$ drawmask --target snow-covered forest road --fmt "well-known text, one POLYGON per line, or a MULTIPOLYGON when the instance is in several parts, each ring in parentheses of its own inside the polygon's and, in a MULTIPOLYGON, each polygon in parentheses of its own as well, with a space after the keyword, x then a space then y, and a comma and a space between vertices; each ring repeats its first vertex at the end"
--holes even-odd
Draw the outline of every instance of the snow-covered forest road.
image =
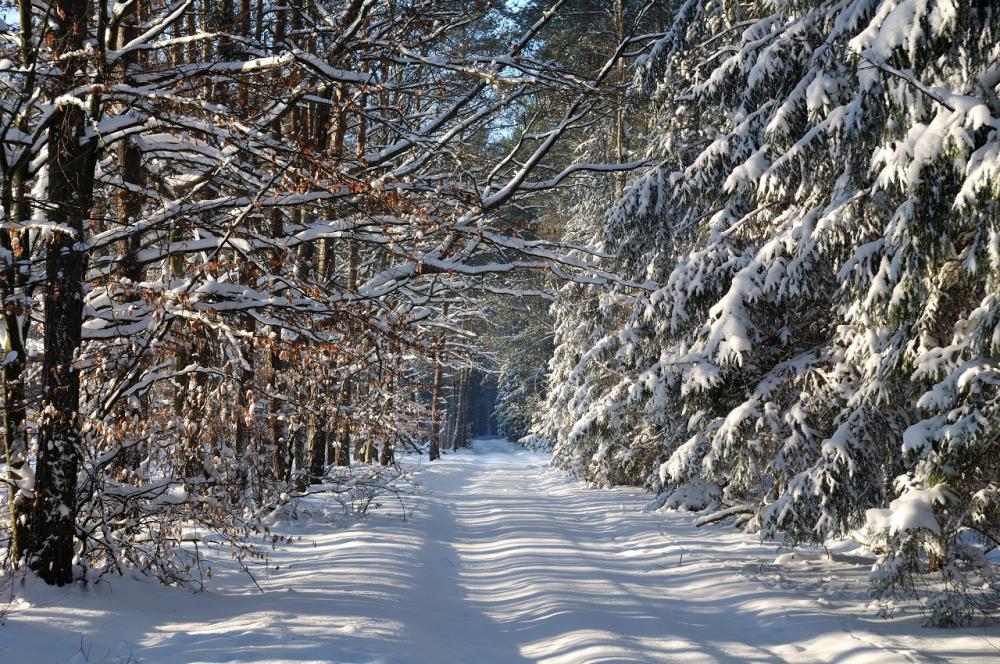
POLYGON ((865 606, 867 562, 834 552, 835 562, 787 560, 775 565, 776 549, 722 527, 695 529, 690 515, 640 512, 647 497, 633 490, 595 491, 547 468, 547 458, 501 441, 479 440, 472 451, 450 454, 417 474, 429 492, 406 500, 406 520, 399 504, 388 504, 347 528, 332 528, 325 520, 328 499, 308 498, 295 520, 282 523, 276 530, 295 539, 271 552, 269 573, 259 575, 261 595, 245 576, 216 559, 209 592, 196 594, 120 578, 95 590, 54 589, 38 585, 21 588, 0 631, 0 661, 77 662, 352 662, 507 663, 526 662, 836 661, 840 662, 997 661, 1000 637, 995 628, 925 629, 916 617, 884 622, 865 606))

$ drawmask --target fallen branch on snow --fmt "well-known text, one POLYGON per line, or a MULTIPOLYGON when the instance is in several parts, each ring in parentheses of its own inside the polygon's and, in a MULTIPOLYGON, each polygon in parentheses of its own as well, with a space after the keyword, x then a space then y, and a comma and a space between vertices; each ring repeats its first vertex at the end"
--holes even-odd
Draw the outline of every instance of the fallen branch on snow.
POLYGON ((756 511, 754 507, 750 505, 743 504, 729 507, 702 517, 698 518, 695 523, 695 527, 700 527, 721 521, 732 516, 752 514, 756 511))

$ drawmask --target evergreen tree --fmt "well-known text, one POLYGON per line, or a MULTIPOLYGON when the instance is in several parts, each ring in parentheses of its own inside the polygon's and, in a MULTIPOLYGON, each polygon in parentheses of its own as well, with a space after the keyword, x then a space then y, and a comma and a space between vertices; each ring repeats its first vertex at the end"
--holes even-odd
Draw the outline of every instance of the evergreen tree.
MULTIPOLYGON (((583 468, 610 460, 614 470, 590 475, 601 481, 646 482, 665 494, 692 490, 753 513, 749 526, 796 541, 819 541, 867 525, 888 550, 872 577, 883 599, 913 592, 920 579, 948 592, 930 594, 931 616, 939 623, 961 620, 974 608, 995 609, 998 576, 981 551, 997 542, 996 431, 998 333, 996 223, 1000 129, 997 9, 988 2, 677 2, 672 23, 639 68, 636 88, 656 115, 644 149, 657 164, 632 182, 604 221, 603 247, 633 279, 654 281, 652 293, 637 292, 625 321, 599 343, 579 337, 549 377, 554 393, 587 390, 585 405, 561 404, 575 425, 554 430, 557 454, 583 468), (595 380, 593 356, 615 359, 619 377, 595 380)), ((574 327, 564 321, 556 334, 567 340, 574 327)))

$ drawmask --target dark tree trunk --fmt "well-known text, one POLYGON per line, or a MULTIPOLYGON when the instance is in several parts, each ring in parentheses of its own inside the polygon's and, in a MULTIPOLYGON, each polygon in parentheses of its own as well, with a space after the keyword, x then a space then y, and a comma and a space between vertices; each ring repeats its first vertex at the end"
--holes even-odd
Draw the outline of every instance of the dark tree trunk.
POLYGON ((453 373, 449 379, 447 375, 442 378, 446 386, 443 390, 446 394, 443 396, 444 404, 444 439, 447 447, 451 446, 455 431, 457 428, 457 374, 453 373))
MULTIPOLYGON (((400 369, 400 362, 397 348, 392 348, 393 351, 396 356, 392 373, 389 380, 394 388, 390 395, 389 406, 391 412, 396 412, 396 402, 404 386, 400 369)), ((379 456, 379 463, 384 466, 388 466, 394 462, 394 447, 397 437, 395 433, 387 431, 379 456)))
POLYGON ((290 428, 290 435, 292 438, 292 460, 295 471, 295 488, 300 491, 304 491, 308 484, 308 478, 306 454, 306 449, 307 427, 299 423, 294 428, 290 428))
POLYGON ((345 419, 338 442, 336 453, 336 465, 344 467, 350 466, 350 457, 352 436, 351 423, 349 419, 345 419))
MULTIPOLYGON (((7 467, 7 479, 16 486, 20 485, 27 475, 28 463, 28 451, 25 426, 26 416, 25 391, 23 374, 25 366, 25 356, 18 317, 13 311, 4 315, 14 320, 5 322, 7 338, 4 350, 6 357, 12 358, 3 365, 4 428, 5 460, 7 467)), ((30 509, 29 493, 10 489, 10 535, 9 550, 13 564, 17 566, 24 552, 28 530, 28 521, 30 509)))
POLYGON ((310 441, 309 460, 309 482, 316 482, 320 481, 325 473, 327 437, 328 438, 325 420, 323 417, 316 417, 314 427, 310 441))
MULTIPOLYGON (((277 480, 289 480, 291 468, 289 443, 287 430, 280 418, 280 411, 284 410, 280 400, 272 397, 282 392, 284 385, 282 378, 283 365, 278 348, 281 343, 281 330, 273 326, 274 344, 267 354, 270 373, 269 395, 270 416, 269 425, 272 456, 272 473, 277 480)), ((286 13, 283 9, 276 11, 274 36, 275 44, 284 43, 286 36, 286 13)), ((270 226, 271 237, 282 238, 284 231, 284 221, 281 211, 276 207, 271 211, 270 226)), ((274 249, 272 268, 276 274, 280 274, 280 268, 285 258, 282 248, 274 249)), ((279 141, 282 137, 281 118, 276 118, 273 122, 271 128, 272 135, 279 141)))
MULTIPOLYGON (((142 201, 141 190, 145 183, 145 175, 142 163, 142 153, 134 139, 126 138, 119 143, 119 157, 123 183, 118 202, 118 223, 123 228, 131 228, 137 223, 141 215, 142 201)), ((121 243, 121 260, 118 271, 118 276, 134 285, 143 280, 143 269, 137 256, 142 244, 143 233, 133 229, 121 243)), ((140 35, 139 27, 143 14, 142 2, 135 0, 128 15, 124 18, 119 37, 119 48, 140 35)), ((138 444, 133 444, 119 452, 112 467, 116 472, 124 475, 138 467, 142 457, 138 444)), ((124 78, 128 85, 135 85, 135 76, 139 61, 139 51, 133 50, 123 56, 124 78)))
MULTIPOLYGON (((241 343, 240 351, 242 363, 238 370, 239 378, 237 399, 239 408, 234 435, 234 451, 238 458, 245 458, 252 447, 252 437, 254 429, 254 423, 249 415, 253 398, 255 374, 254 368, 255 352, 253 337, 256 327, 255 319, 250 315, 240 315, 241 328, 249 333, 249 337, 241 343)), ((246 489, 248 476, 247 464, 237 464, 234 492, 241 492, 246 489)), ((240 270, 240 283, 251 284, 252 277, 245 268, 240 270)))
MULTIPOLYGON (((246 458, 253 445, 254 422, 249 416, 254 394, 255 368, 255 343, 256 322, 253 315, 245 314, 239 317, 241 329, 249 334, 240 345, 242 363, 239 369, 238 398, 239 411, 234 434, 234 449, 238 458, 246 458)), ((238 19, 238 35, 249 39, 251 28, 251 11, 250 0, 240 0, 238 19)), ((245 79, 239 79, 236 89, 236 110, 241 117, 246 117, 250 101, 245 79)), ((236 496, 244 492, 248 485, 249 470, 246 464, 237 464, 232 493, 236 496)), ((239 255, 234 255, 234 260, 240 264, 239 276, 240 284, 249 286, 254 283, 254 271, 249 261, 243 261, 239 255)), ((231 1, 228 5, 233 12, 231 1)))
MULTIPOLYGON (((28 161, 23 157, 21 162, 15 165, 12 174, 5 173, 5 185, 3 193, 3 210, 13 229, 0 231, 0 240, 7 257, 0 288, 5 336, 3 373, 3 434, 7 479, 16 487, 22 485, 28 474, 28 455, 24 374, 26 359, 24 344, 27 329, 28 313, 25 303, 28 299, 27 284, 29 273, 19 269, 18 263, 30 257, 29 236, 27 231, 14 231, 29 215, 27 195, 28 161)), ((18 566, 28 544, 29 522, 32 495, 30 491, 11 489, 9 553, 14 566, 18 566)), ((22 95, 29 95, 35 84, 32 63, 35 57, 32 42, 33 25, 29 0, 18 0, 22 66, 29 72, 22 83, 22 95)), ((27 120, 22 116, 17 126, 20 131, 28 131, 27 120)))
POLYGON ((388 466, 394 462, 394 451, 391 438, 386 437, 382 445, 379 457, 379 463, 383 466, 388 466))
POLYGON ((442 378, 442 370, 437 351, 433 356, 434 368, 432 390, 430 446, 429 447, 429 457, 431 461, 436 460, 440 457, 440 410, 439 406, 442 378))
MULTIPOLYGON (((358 435, 363 431, 353 431, 354 458, 358 461, 365 461, 364 452, 367 447, 366 443, 366 439, 358 435)), ((367 393, 367 387, 361 383, 354 387, 354 399, 359 403, 363 403, 365 397, 367 393)), ((353 401, 351 401, 351 412, 354 412, 353 401)), ((369 430, 368 434, 370 437, 371 433, 369 430)))
POLYGON ((451 441, 453 450, 468 446, 469 418, 469 386, 470 368, 459 369, 457 383, 455 428, 451 441))
POLYGON ((271 451, 271 471, 275 479, 279 480, 288 480, 290 472, 289 448, 287 438, 284 434, 287 430, 282 424, 277 414, 272 413, 270 417, 269 424, 271 451))
MULTIPOLYGON (((48 142, 48 182, 47 203, 49 220, 53 225, 65 227, 70 232, 56 232, 49 240, 46 257, 46 287, 44 313, 43 387, 32 523, 30 565, 47 583, 61 585, 72 581, 79 446, 79 370, 75 359, 80 346, 83 305, 82 286, 85 266, 82 245, 84 238, 84 220, 90 208, 93 188, 94 143, 82 141, 86 124, 86 113, 75 104, 59 104, 53 113, 48 142)), ((53 51, 57 58, 64 53, 82 53, 84 41, 88 38, 88 15, 91 4, 83 0, 54 0, 49 18, 52 25, 53 51)), ((54 81, 53 97, 75 88, 75 72, 86 70, 86 64, 78 54, 65 59, 61 69, 66 73, 54 81)))

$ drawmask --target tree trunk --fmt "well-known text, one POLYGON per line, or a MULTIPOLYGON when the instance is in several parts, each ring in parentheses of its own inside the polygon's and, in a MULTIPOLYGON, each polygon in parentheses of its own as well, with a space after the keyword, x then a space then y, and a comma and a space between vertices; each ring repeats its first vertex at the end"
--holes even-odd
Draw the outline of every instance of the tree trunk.
MULTIPOLYGON (((283 369, 279 348, 281 343, 281 329, 272 326, 273 344, 267 355, 270 372, 270 383, 268 387, 269 418, 270 441, 272 456, 272 473, 277 480, 288 480, 291 471, 289 441, 280 416, 284 408, 279 400, 272 397, 281 393, 284 387, 284 382, 281 378, 283 369)), ((270 233, 273 238, 282 238, 284 231, 284 222, 282 214, 278 207, 274 207, 271 212, 270 221, 270 233)), ((274 39, 275 45, 283 43, 286 37, 286 12, 280 8, 276 13, 274 39)), ((275 274, 280 274, 280 268, 284 261, 285 257, 281 248, 276 248, 273 253, 272 268, 275 274)), ((278 140, 282 140, 282 127, 280 118, 276 118, 271 125, 272 136, 278 140)))
MULTIPOLYGON (((123 228, 132 228, 141 217, 142 199, 141 189, 145 184, 142 154, 134 139, 126 138, 119 143, 118 152, 123 182, 118 198, 118 223, 123 228)), ((142 233, 133 229, 121 243, 121 259, 117 275, 132 286, 143 280, 143 270, 137 255, 142 245, 142 233)), ((140 0, 132 3, 131 12, 124 18, 119 37, 119 48, 140 35, 139 25, 142 18, 142 8, 140 0)), ((141 460, 139 444, 132 444, 119 452, 112 465, 116 472, 125 474, 138 467, 141 460)), ((124 78, 126 84, 134 86, 136 70, 139 64, 139 51, 133 50, 123 56, 124 78)))
POLYGON ((434 371, 433 376, 431 414, 431 429, 430 436, 429 457, 431 461, 436 460, 440 458, 440 411, 439 407, 442 378, 442 367, 439 358, 439 352, 434 352, 433 357, 434 371))
POLYGON ((314 483, 320 481, 325 473, 327 437, 326 423, 324 417, 316 417, 310 442, 309 465, 309 482, 314 483))
MULTIPOLYGON (((46 287, 44 313, 43 387, 32 523, 30 564, 48 584, 63 585, 72 581, 76 506, 76 491, 79 451, 79 369, 75 360, 81 341, 84 266, 84 222, 92 199, 95 147, 92 141, 82 142, 86 125, 86 112, 76 104, 61 103, 56 106, 48 133, 48 180, 47 203, 49 220, 52 225, 65 227, 70 232, 55 232, 50 239, 46 256, 46 287)), ((53 99, 72 90, 79 82, 74 79, 76 72, 86 70, 87 66, 81 55, 88 32, 89 3, 84 0, 54 0, 49 17, 54 56, 70 53, 60 67, 64 73, 53 81, 53 99)))
POLYGON ((393 463, 394 459, 394 452, 391 438, 387 436, 384 440, 381 449, 379 457, 379 463, 383 466, 387 466, 393 463))
MULTIPOLYGON (((237 398, 238 410, 234 435, 234 450, 237 458, 244 459, 253 446, 253 433, 255 429, 253 420, 249 415, 254 398, 255 364, 255 351, 254 336, 256 328, 255 319, 250 314, 239 315, 240 326, 245 332, 249 333, 249 337, 240 343, 241 364, 237 369, 239 377, 237 398)), ((246 489, 248 481, 248 469, 246 463, 238 463, 236 467, 234 494, 242 493, 246 489)), ((241 284, 250 284, 254 280, 245 266, 241 266, 239 279, 241 284)))
MULTIPOLYGON (((626 139, 625 133, 626 115, 625 105, 626 101, 625 88, 628 75, 624 57, 616 64, 619 89, 616 94, 615 121, 615 156, 617 163, 624 163, 625 159, 626 139)), ((625 19, 624 0, 614 0, 613 10, 613 20, 616 40, 620 43, 625 39, 625 19)), ((620 197, 624 190, 626 182, 626 173, 622 171, 615 174, 616 192, 616 197, 620 197)))
POLYGON ((349 466, 350 464, 352 433, 352 427, 350 417, 344 418, 340 437, 338 442, 335 461, 337 466, 349 466))
POLYGON ((308 477, 306 455, 306 438, 308 434, 307 427, 300 422, 290 429, 290 435, 292 438, 292 460, 295 473, 294 477, 295 483, 295 488, 300 491, 304 491, 307 487, 308 483, 308 477))
POLYGON ((458 374, 452 373, 449 381, 448 376, 443 376, 443 381, 446 385, 444 400, 444 439, 446 443, 446 447, 451 447, 455 432, 457 428, 456 416, 458 412, 456 403, 458 374))
POLYGON ((16 489, 10 487, 10 535, 9 550, 14 566, 18 566, 25 549, 30 506, 31 488, 24 483, 29 474, 28 453, 25 425, 26 416, 25 389, 23 374, 25 366, 25 354, 18 316, 11 305, 11 311, 4 314, 6 332, 5 357, 12 358, 3 364, 4 409, 3 414, 5 457, 7 468, 7 478, 16 489))
POLYGON ((459 375, 457 388, 456 421, 456 427, 452 441, 452 449, 457 450, 460 448, 468 446, 469 418, 469 383, 470 369, 464 368, 459 371, 459 375))
MULTIPOLYGON (((0 238, 6 257, 0 293, 2 297, 5 338, 3 372, 3 433, 7 480, 11 483, 9 552, 13 566, 18 567, 27 546, 32 489, 26 482, 29 475, 24 372, 26 365, 25 340, 29 313, 26 307, 28 272, 20 270, 18 263, 30 257, 28 231, 15 231, 29 216, 27 193, 28 160, 23 156, 21 162, 15 165, 11 181, 6 173, 3 200, 4 217, 10 220, 11 230, 0 230, 0 238)), ((34 50, 32 42, 33 23, 30 0, 19 0, 20 44, 22 66, 27 72, 20 88, 22 96, 30 95, 35 83, 33 70, 34 50)), ((22 115, 16 126, 22 133, 28 130, 27 119, 22 115)))

